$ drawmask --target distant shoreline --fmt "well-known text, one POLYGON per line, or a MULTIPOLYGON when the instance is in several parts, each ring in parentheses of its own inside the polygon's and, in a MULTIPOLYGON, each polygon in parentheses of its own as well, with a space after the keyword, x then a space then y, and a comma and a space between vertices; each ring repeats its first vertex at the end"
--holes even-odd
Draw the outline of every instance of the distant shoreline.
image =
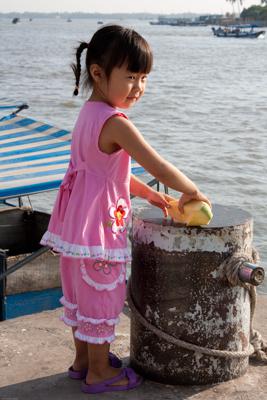
MULTIPOLYGON (((164 25, 185 26, 182 24, 158 24, 157 21, 161 18, 184 20, 189 19, 193 21, 205 17, 212 17, 203 26, 212 25, 224 26, 229 25, 234 25, 239 23, 244 24, 255 24, 260 27, 267 26, 267 21, 260 21, 252 19, 232 19, 226 18, 226 16, 222 14, 218 15, 209 13, 202 14, 190 13, 178 13, 176 14, 172 13, 166 14, 141 12, 135 13, 101 13, 71 12, 5 12, 7 13, 0 12, 0 19, 8 19, 12 21, 14 19, 22 20, 45 19, 55 19, 72 21, 72 19, 92 19, 100 21, 105 24, 107 19, 109 21, 112 19, 118 20, 129 19, 149 21, 156 22, 155 25, 164 25), (221 21, 217 18, 222 17, 221 21)), ((201 24, 195 24, 195 26, 202 26, 201 24)), ((190 27, 190 24, 186 25, 190 27)))
POLYGON ((146 19, 156 18, 160 15, 164 15, 172 17, 190 18, 194 18, 199 16, 203 14, 191 13, 181 13, 176 14, 172 13, 170 14, 148 13, 97 13, 73 12, 53 12, 49 13, 37 12, 13 12, 1 13, 0 11, 0 18, 12 18, 16 17, 23 18, 59 18, 57 17, 64 18, 93 18, 91 19, 99 18, 104 18, 102 19, 113 17, 113 18, 146 19))

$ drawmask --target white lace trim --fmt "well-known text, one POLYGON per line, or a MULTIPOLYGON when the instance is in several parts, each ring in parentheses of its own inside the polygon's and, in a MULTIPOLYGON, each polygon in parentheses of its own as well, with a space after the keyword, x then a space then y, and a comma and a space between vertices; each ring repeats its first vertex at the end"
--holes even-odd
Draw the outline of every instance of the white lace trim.
POLYGON ((86 246, 69 243, 61 240, 60 236, 46 230, 46 232, 39 243, 43 245, 52 247, 55 251, 63 254, 63 256, 69 256, 75 258, 91 258, 96 259, 98 258, 110 261, 126 262, 131 261, 131 256, 127 247, 122 249, 121 248, 113 249, 105 249, 101 246, 86 246))
POLYGON ((74 304, 67 301, 64 296, 62 296, 59 301, 60 301, 61 304, 67 308, 71 310, 74 310, 78 308, 77 304, 74 304))
MULTIPOLYGON (((119 318, 107 319, 106 318, 98 319, 87 317, 81 315, 78 310, 76 313, 77 319, 79 321, 88 322, 93 324, 96 325, 103 323, 105 323, 110 326, 118 324, 120 320, 119 318)), ((64 296, 60 299, 61 304, 62 304, 69 309, 73 310, 77 309, 77 305, 70 303, 66 300, 64 296)), ((61 319, 68 322, 71 326, 77 326, 77 322, 73 321, 68 318, 63 314, 63 316, 59 318, 61 319), (76 323, 75 324, 75 325, 72 324, 76 323)))
POLYGON ((79 314, 81 313, 77 312, 77 317, 78 321, 88 322, 93 324, 96 325, 103 323, 104 323, 110 326, 118 324, 120 320, 118 316, 118 318, 110 319, 96 319, 88 317, 85 317, 79 314))
POLYGON ((94 281, 87 273, 85 265, 82 262, 80 268, 82 275, 83 280, 90 286, 94 287, 96 290, 101 291, 105 290, 110 291, 114 290, 117 286, 119 284, 123 283, 125 280, 125 272, 122 264, 121 267, 120 265, 121 269, 120 274, 118 278, 113 282, 108 284, 102 284, 94 281))
POLYGON ((89 343, 98 344, 102 344, 106 342, 110 343, 115 340, 115 335, 112 335, 108 337, 93 337, 81 334, 78 330, 76 330, 75 335, 76 338, 82 341, 88 342, 89 343))
POLYGON ((77 322, 72 320, 68 318, 64 315, 60 316, 59 319, 63 321, 66 325, 73 327, 79 326, 78 325, 78 323, 77 322))

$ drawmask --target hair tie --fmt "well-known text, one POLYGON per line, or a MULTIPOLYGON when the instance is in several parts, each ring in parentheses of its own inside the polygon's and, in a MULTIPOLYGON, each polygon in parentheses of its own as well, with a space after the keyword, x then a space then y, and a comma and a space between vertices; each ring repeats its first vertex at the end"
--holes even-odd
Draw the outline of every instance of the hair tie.
POLYGON ((75 85, 75 88, 73 92, 73 95, 77 96, 79 92, 79 86, 77 85, 75 85))

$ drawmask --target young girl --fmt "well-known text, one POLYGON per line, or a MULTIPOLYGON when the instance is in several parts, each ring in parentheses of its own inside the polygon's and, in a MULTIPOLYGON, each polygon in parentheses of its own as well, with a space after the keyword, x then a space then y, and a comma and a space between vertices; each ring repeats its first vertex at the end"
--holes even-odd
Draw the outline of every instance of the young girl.
POLYGON ((47 231, 42 239, 41 244, 50 246, 61 254, 60 263, 63 294, 61 301, 64 307, 63 322, 72 327, 77 356, 68 371, 70 378, 83 379, 82 390, 87 393, 126 390, 136 387, 141 383, 141 378, 130 368, 121 368, 121 361, 113 354, 109 352, 110 344, 115 339, 114 330, 124 305, 126 290, 125 286, 126 264, 130 259, 127 247, 127 227, 130 217, 130 194, 146 199, 150 203, 161 208, 166 217, 169 197, 152 189, 131 174, 131 157, 162 183, 182 193, 177 205, 182 212, 184 203, 192 199, 209 201, 185 175, 164 159, 146 142, 138 130, 119 109, 127 109, 134 105, 144 94, 147 78, 152 66, 152 52, 146 40, 134 30, 115 25, 103 27, 96 32, 89 43, 81 43, 76 52, 77 64, 72 66, 77 81, 74 94, 78 94, 81 71, 81 53, 86 50, 86 72, 84 84, 92 88, 91 96, 82 108, 72 134, 71 157, 68 169, 59 190, 47 231))

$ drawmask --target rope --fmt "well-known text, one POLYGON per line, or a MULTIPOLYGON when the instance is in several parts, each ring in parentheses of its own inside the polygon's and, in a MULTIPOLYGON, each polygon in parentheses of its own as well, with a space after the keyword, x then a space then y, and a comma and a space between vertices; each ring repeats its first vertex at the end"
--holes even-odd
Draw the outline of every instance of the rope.
MULTIPOLYGON (((129 278, 127 288, 127 297, 129 306, 134 315, 142 325, 160 338, 168 342, 188 350, 193 351, 210 356, 213 356, 227 358, 245 358, 250 356, 254 356, 261 361, 267 361, 267 347, 258 331, 253 329, 252 324, 256 303, 256 291, 255 287, 246 283, 240 281, 238 277, 238 271, 240 266, 244 259, 243 257, 231 256, 221 263, 221 268, 225 270, 229 282, 233 287, 238 285, 244 287, 249 290, 251 305, 250 328, 250 343, 247 350, 241 351, 218 350, 200 346, 179 339, 165 332, 148 322, 140 313, 136 307, 133 300, 131 288, 131 278, 129 278)), ((252 253, 252 261, 258 260, 258 253, 253 248, 252 253)))
POLYGON ((237 254, 228 258, 221 264, 221 268, 225 271, 226 276, 231 286, 239 286, 243 287, 248 290, 250 297, 250 306, 251 310, 250 315, 250 343, 253 347, 254 351, 250 356, 260 361, 267 362, 267 343, 263 339, 259 331, 255 330, 253 327, 253 322, 255 311, 257 299, 257 294, 255 286, 249 284, 241 281, 238 276, 238 272, 240 267, 244 261, 248 261, 254 263, 258 263, 260 258, 258 253, 256 249, 252 248, 251 257, 245 257, 237 254))

